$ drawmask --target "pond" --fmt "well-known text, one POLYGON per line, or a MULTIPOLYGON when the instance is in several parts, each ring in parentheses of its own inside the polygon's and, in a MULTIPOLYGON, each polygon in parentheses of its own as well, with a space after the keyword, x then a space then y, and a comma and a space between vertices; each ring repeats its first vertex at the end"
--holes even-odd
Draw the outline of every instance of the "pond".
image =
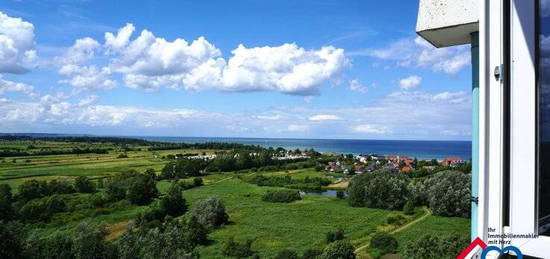
MULTIPOLYGON (((300 194, 303 195, 318 195, 330 197, 337 197, 337 190, 325 190, 327 191, 313 192, 305 192, 301 191, 300 194)), ((348 195, 347 191, 344 191, 344 196, 347 197, 348 197, 348 195)))

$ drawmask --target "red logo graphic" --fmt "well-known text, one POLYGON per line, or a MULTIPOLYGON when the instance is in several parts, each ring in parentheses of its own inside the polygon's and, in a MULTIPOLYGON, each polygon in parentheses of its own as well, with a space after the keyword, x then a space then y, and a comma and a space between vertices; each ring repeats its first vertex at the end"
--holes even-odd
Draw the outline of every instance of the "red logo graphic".
POLYGON ((468 254, 474 250, 478 246, 482 248, 482 249, 486 249, 487 248, 487 244, 478 237, 455 258, 458 259, 465 259, 468 254))

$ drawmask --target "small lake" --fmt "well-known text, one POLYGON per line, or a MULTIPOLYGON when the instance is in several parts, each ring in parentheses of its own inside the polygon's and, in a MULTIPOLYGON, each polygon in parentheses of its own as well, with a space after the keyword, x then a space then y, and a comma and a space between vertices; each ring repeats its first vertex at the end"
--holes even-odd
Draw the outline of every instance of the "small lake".
MULTIPOLYGON (((318 195, 330 197, 337 197, 337 190, 325 190, 327 191, 317 192, 305 192, 301 191, 300 194, 301 195, 318 195)), ((345 191, 344 192, 344 196, 347 197, 348 197, 348 193, 345 191)))

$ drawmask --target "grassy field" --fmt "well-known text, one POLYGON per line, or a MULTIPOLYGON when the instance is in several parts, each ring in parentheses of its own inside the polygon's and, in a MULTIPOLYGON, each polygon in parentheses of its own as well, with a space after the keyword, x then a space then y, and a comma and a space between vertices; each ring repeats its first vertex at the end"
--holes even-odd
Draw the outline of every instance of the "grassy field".
MULTIPOLYGON (((107 154, 78 154, 56 155, 46 155, 15 157, 7 157, 0 161, 0 183, 7 183, 14 187, 16 187, 24 181, 32 179, 42 180, 63 179, 70 179, 77 176, 87 176, 93 178, 103 177, 109 175, 134 169, 141 172, 149 168, 160 171, 167 161, 161 157, 171 154, 204 153, 209 154, 220 150, 179 149, 181 150, 149 151, 111 151, 107 154), (116 158, 123 153, 127 154, 128 158, 116 158)), ((0 145, 10 147, 22 147, 33 144, 32 142, 24 141, 19 141, 15 144, 3 140, 0 145)), ((66 148, 67 143, 47 142, 40 142, 42 146, 47 146, 51 148, 62 149, 66 148)), ((116 146, 103 144, 99 147, 106 148, 117 148, 116 146)), ((142 150, 146 150, 146 147, 138 147, 142 150)))
MULTIPOLYGON (((203 258, 222 258, 220 250, 224 241, 231 237, 241 241, 249 239, 253 240, 252 248, 263 258, 271 258, 283 249, 292 249, 301 252, 309 248, 322 248, 326 245, 325 234, 340 227, 345 230, 346 236, 356 248, 368 244, 370 235, 380 230, 391 231, 398 227, 385 224, 388 216, 403 213, 376 209, 350 207, 345 200, 318 195, 304 195, 301 201, 285 204, 262 201, 262 196, 268 191, 277 187, 260 187, 245 181, 257 173, 217 173, 202 177, 205 185, 184 191, 183 195, 192 207, 198 200, 213 196, 220 197, 224 202, 232 223, 216 230, 208 236, 213 242, 208 246, 200 247, 199 252, 203 258)), ((8 183, 15 189, 26 180, 35 179, 43 180, 68 179, 83 175, 93 178, 99 178, 132 169, 142 172, 149 167, 159 171, 169 161, 161 158, 169 154, 188 153, 212 153, 220 150, 201 150, 187 149, 149 152, 145 147, 141 147, 141 151, 117 151, 117 147, 102 143, 101 147, 114 148, 107 154, 52 155, 17 157, 0 159, 0 183, 8 183), (129 158, 116 158, 122 153, 126 153, 129 158)), ((131 205, 127 202, 120 202, 107 208, 76 210, 55 215, 51 222, 33 230, 45 235, 54 232, 73 228, 83 220, 88 220, 97 225, 108 224, 110 233, 106 239, 115 239, 123 233, 127 224, 148 207, 131 205)), ((446 218, 431 216, 395 234, 401 251, 407 243, 425 233, 443 234, 457 232, 466 236, 469 232, 469 220, 461 218, 446 218)), ((306 177, 328 177, 312 169, 306 169, 260 173, 266 176, 290 176, 294 179, 302 179, 306 177)), ((58 148, 69 149, 73 147, 66 143, 50 143, 44 142, 35 145, 41 148, 58 148)), ((157 187, 161 193, 165 193, 172 182, 164 180, 157 183, 157 187)), ((4 148, 26 148, 30 143, 24 142, 5 145, 1 143, 4 148)), ((421 213, 414 216, 406 216, 409 222, 419 217, 421 213)), ((69 194, 74 196, 91 194, 69 194)), ((337 177, 331 177, 334 183, 337 177)))

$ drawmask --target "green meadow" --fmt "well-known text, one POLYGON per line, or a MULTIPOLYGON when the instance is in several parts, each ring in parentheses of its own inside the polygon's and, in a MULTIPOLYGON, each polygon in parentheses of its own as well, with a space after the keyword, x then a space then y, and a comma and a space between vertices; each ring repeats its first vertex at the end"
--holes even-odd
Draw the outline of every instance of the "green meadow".
MULTIPOLYGON (((203 176, 204 185, 183 191, 183 195, 191 207, 199 200, 212 196, 217 196, 224 202, 231 223, 218 229, 209 234, 210 245, 197 248, 202 258, 222 258, 221 249, 223 242, 233 236, 237 241, 253 240, 252 247, 262 258, 271 258, 283 249, 293 249, 301 253, 309 248, 321 249, 326 246, 325 236, 327 232, 342 228, 346 236, 356 248, 366 247, 357 253, 359 258, 371 258, 366 248, 372 234, 378 231, 398 231, 393 234, 398 241, 400 252, 408 242, 426 233, 441 234, 455 232, 467 236, 470 228, 469 220, 462 218, 449 218, 429 216, 400 230, 400 226, 387 225, 386 221, 389 216, 399 214, 411 222, 425 215, 423 208, 417 208, 417 214, 406 217, 402 212, 349 206, 346 200, 314 194, 303 195, 301 200, 290 203, 274 203, 263 201, 262 197, 268 190, 281 189, 277 187, 261 187, 246 181, 256 174, 262 174, 266 176, 290 176, 294 179, 325 176, 312 168, 286 171, 233 173, 235 172, 213 173, 203 176)), ((87 154, 47 155, 0 158, 0 183, 7 183, 16 191, 19 185, 30 179, 44 180, 65 179, 70 181, 79 176, 87 176, 94 180, 133 169, 142 172, 150 167, 158 173, 168 161, 164 157, 170 154, 201 153, 212 153, 221 150, 206 150, 188 149, 157 151, 147 151, 146 147, 139 147, 140 151, 121 151, 119 146, 100 144, 100 146, 114 149, 106 154, 87 154), (118 158, 122 153, 127 154, 128 158, 118 158)), ((99 225, 107 225, 110 232, 106 239, 117 239, 125 230, 127 225, 141 213, 148 209, 148 206, 138 206, 122 201, 105 208, 78 210, 60 213, 54 216, 51 222, 38 226, 34 231, 45 235, 74 228, 80 221, 87 220, 99 225)), ((0 141, 1 148, 25 148, 32 144, 38 147, 68 149, 74 147, 75 143, 29 143, 25 141, 0 141)), ((168 179, 157 182, 157 187, 161 193, 166 193, 171 183, 168 179)), ((92 194, 66 194, 73 197, 92 194)), ((182 179, 187 182, 193 179, 182 179)))

